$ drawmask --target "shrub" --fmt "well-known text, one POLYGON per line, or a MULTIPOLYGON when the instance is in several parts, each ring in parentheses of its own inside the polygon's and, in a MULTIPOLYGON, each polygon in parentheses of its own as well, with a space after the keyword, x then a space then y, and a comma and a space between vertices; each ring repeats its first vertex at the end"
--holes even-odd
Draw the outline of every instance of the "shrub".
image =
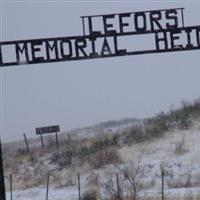
POLYGON ((17 155, 26 155, 28 153, 26 148, 19 148, 17 151, 17 155))
POLYGON ((123 140, 125 144, 129 144, 133 142, 140 142, 144 141, 145 137, 145 134, 141 126, 134 126, 126 130, 123 134, 124 136, 124 140, 123 140))
POLYGON ((92 144, 91 149, 93 149, 93 152, 96 152, 100 150, 104 149, 108 147, 111 147, 113 145, 113 141, 109 138, 107 136, 103 136, 105 137, 98 139, 100 140, 97 140, 92 144))
POLYGON ((162 114, 158 114, 155 118, 150 119, 145 122, 145 129, 146 137, 149 138, 157 138, 163 135, 164 133, 165 132, 169 130, 169 123, 170 123, 166 115, 162 112, 160 113, 162 114))
POLYGON ((64 152, 56 152, 52 154, 51 159, 51 163, 56 163, 58 164, 60 168, 69 167, 72 163, 72 158, 73 152, 71 151, 66 151, 64 152))
POLYGON ((91 155, 89 159, 89 163, 93 168, 97 169, 109 164, 115 164, 120 162, 121 160, 116 150, 116 149, 111 148, 107 149, 109 148, 102 150, 97 152, 97 153, 91 155))
POLYGON ((29 163, 30 161, 32 165, 36 164, 38 162, 38 158, 32 153, 30 154, 29 155, 29 156, 27 160, 29 163))
POLYGON ((78 153, 77 153, 79 158, 82 159, 86 158, 91 152, 91 149, 89 147, 85 146, 81 147, 78 151, 78 153))
POLYGON ((91 191, 87 191, 83 194, 82 199, 83 200, 97 200, 97 195, 98 197, 97 192, 98 191, 93 190, 91 191))

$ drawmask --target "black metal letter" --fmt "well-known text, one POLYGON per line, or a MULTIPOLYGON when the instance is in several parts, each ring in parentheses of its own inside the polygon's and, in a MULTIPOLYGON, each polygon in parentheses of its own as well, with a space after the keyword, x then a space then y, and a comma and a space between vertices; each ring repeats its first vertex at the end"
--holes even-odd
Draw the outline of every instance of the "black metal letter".
POLYGON ((114 18, 115 15, 113 14, 111 15, 103 15, 103 19, 104 29, 105 34, 108 35, 115 34, 116 32, 116 30, 108 30, 108 28, 112 28, 113 26, 113 24, 108 24, 107 19, 114 18))
POLYGON ((88 57, 85 51, 84 52, 84 48, 88 47, 87 46, 86 39, 84 37, 80 37, 76 39, 75 42, 76 57, 80 57, 79 50, 81 51, 84 57, 88 57))
POLYGON ((2 54, 1 44, 0 47, 0 67, 3 63, 2 54))
POLYGON ((112 54, 110 47, 106 38, 104 38, 104 42, 103 43, 101 52, 101 56, 109 55, 113 55, 112 54), (109 54, 104 54, 107 52, 109 54))
POLYGON ((118 43, 117 36, 114 36, 114 44, 115 54, 118 55, 124 55, 128 52, 127 51, 126 49, 118 49, 118 43))
POLYGON ((101 35, 101 32, 99 31, 93 31, 92 18, 90 15, 88 18, 89 32, 90 35, 97 36, 101 35))
POLYGON ((96 37, 91 36, 89 39, 90 42, 91 40, 92 53, 90 53, 90 57, 98 57, 99 56, 97 52, 96 51, 95 40, 96 42, 96 37))
POLYGON ((155 33, 155 38, 156 46, 156 50, 160 51, 158 50, 160 50, 160 44, 159 46, 160 42, 164 42, 164 46, 166 46, 164 48, 165 50, 169 48, 168 47, 167 32, 165 31, 163 32, 157 33, 155 33), (163 33, 161 34, 163 34, 163 37, 161 38, 159 38, 159 34, 163 33))
POLYGON ((200 34, 199 36, 200 32, 200 27, 196 29, 196 33, 197 43, 198 47, 200 47, 200 34))
POLYGON ((188 48, 192 48, 193 46, 193 44, 191 42, 191 35, 192 29, 190 28, 186 28, 185 31, 187 34, 187 43, 186 47, 188 48))
POLYGON ((47 40, 46 42, 45 40, 46 46, 47 60, 47 61, 51 60, 50 55, 50 51, 55 51, 55 60, 57 60, 59 56, 58 55, 58 47, 57 40, 54 40, 52 45, 48 42, 51 42, 47 40))
POLYGON ((129 26, 129 24, 128 23, 124 23, 123 20, 124 17, 130 17, 130 13, 122 13, 124 14, 119 14, 119 21, 120 25, 119 23, 120 29, 120 33, 124 33, 124 27, 129 26))
POLYGON ((43 41, 37 40, 36 41, 32 41, 31 44, 32 59, 35 63, 39 62, 44 61, 44 57, 38 57, 36 56, 36 52, 40 52, 41 51, 41 47, 37 47, 38 45, 42 45, 43 41))
POLYGON ((159 22, 161 19, 162 18, 161 11, 151 11, 150 14, 150 18, 151 30, 153 31, 157 29, 154 27, 154 24, 156 24, 159 29, 159 30, 163 30, 163 29, 160 23, 159 22))
POLYGON ((146 16, 144 12, 139 12, 135 13, 134 19, 135 25, 135 30, 138 32, 142 32, 146 31, 147 27, 146 18, 146 16), (142 27, 139 26, 139 19, 137 18, 142 17, 143 23, 142 27))
POLYGON ((175 40, 177 40, 181 37, 175 35, 175 34, 179 34, 183 31, 179 30, 175 30, 177 31, 170 31, 171 46, 172 49, 182 49, 183 47, 183 45, 175 45, 175 40))
POLYGON ((171 26, 169 22, 167 23, 166 24, 166 28, 170 29, 174 29, 178 28, 178 22, 177 11, 174 9, 170 9, 172 10, 167 10, 165 14, 166 14, 166 19, 171 20, 175 21, 174 22, 173 26, 172 24, 171 26))
POLYGON ((61 56, 63 59, 67 59, 72 57, 72 47, 71 40, 67 39, 62 39, 64 40, 61 40, 60 44, 61 56), (68 44, 68 48, 69 52, 68 54, 65 54, 64 48, 64 44, 67 43, 68 44))
POLYGON ((16 42, 15 44, 16 56, 17 62, 20 63, 21 62, 20 59, 20 54, 22 54, 25 50, 25 54, 26 62, 30 61, 29 60, 28 50, 27 43, 25 42, 23 43, 23 47, 22 48, 18 45, 20 44, 16 42))

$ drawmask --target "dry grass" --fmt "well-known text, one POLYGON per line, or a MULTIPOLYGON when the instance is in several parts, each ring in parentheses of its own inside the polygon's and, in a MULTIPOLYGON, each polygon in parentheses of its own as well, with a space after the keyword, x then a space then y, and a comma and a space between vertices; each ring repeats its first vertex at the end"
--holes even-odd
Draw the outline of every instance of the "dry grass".
POLYGON ((53 184, 54 182, 55 187, 58 188, 67 187, 76 185, 76 173, 74 172, 72 172, 68 170, 69 171, 56 171, 51 173, 50 179, 53 184))

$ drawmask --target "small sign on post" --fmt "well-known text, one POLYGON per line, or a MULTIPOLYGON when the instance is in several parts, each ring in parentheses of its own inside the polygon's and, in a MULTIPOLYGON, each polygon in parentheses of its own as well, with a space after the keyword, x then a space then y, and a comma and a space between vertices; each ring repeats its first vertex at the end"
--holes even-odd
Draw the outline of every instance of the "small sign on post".
POLYGON ((44 148, 43 135, 44 134, 55 133, 56 135, 56 141, 57 149, 59 149, 58 133, 59 131, 60 133, 60 129, 59 125, 55 125, 51 126, 43 127, 36 128, 36 135, 40 135, 41 139, 42 148, 44 148))

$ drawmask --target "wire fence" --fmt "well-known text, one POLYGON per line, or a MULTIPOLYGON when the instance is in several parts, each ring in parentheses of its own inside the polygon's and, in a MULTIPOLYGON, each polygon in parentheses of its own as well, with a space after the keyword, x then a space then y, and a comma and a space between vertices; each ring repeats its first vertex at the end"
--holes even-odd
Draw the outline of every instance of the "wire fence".
MULTIPOLYGON (((193 194, 193 191, 189 188, 184 191, 180 191, 180 194, 177 192, 173 194, 172 195, 173 191, 165 190, 164 183, 164 173, 162 173, 161 180, 160 191, 153 191, 145 192, 141 195, 136 195, 134 192, 131 196, 127 194, 123 193, 123 189, 125 190, 125 188, 122 188, 120 184, 119 178, 119 174, 117 173, 116 172, 115 187, 116 189, 114 193, 108 197, 99 197, 91 191, 87 191, 84 189, 82 189, 83 184, 81 184, 81 177, 80 173, 77 173, 77 184, 76 188, 72 188, 74 189, 74 191, 71 197, 68 193, 69 192, 66 187, 64 190, 66 194, 66 198, 65 195, 62 190, 62 197, 58 197, 58 198, 54 195, 55 191, 55 189, 51 188, 50 185, 51 184, 53 185, 53 182, 51 183, 51 174, 48 170, 46 180, 46 190, 45 187, 41 188, 41 186, 38 192, 39 194, 39 191, 43 191, 42 193, 43 197, 35 197, 39 200, 65 200, 63 199, 70 200, 199 200, 200 196, 193 194)), ((21 194, 17 193, 13 192, 13 174, 9 174, 9 189, 7 192, 6 197, 7 195, 7 200, 19 200, 19 196, 25 200, 27 199, 21 194)), ((56 194, 59 193, 59 188, 56 193, 56 194)))

